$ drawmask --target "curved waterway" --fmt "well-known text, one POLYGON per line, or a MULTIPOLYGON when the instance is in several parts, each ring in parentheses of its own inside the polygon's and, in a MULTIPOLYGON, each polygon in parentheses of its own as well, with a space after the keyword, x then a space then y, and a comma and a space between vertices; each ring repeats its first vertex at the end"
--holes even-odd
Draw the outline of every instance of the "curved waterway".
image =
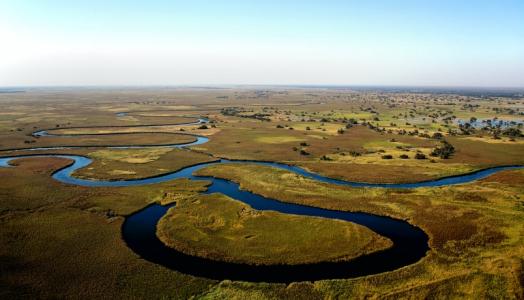
MULTIPOLYGON (((273 162, 221 160, 187 167, 178 171, 154 177, 130 180, 110 181, 87 180, 73 177, 73 172, 90 164, 92 160, 84 156, 70 155, 33 154, 0 158, 0 167, 8 167, 11 160, 23 157, 47 157, 51 156, 71 159, 73 163, 57 171, 52 175, 54 179, 64 183, 92 187, 116 187, 142 185, 163 182, 179 178, 187 178, 193 180, 207 180, 212 183, 203 194, 220 193, 247 204, 257 210, 271 210, 286 214, 320 217, 346 221, 360 224, 389 239, 394 243, 392 247, 343 262, 326 262, 297 265, 251 265, 217 261, 185 254, 163 244, 156 235, 156 224, 174 204, 164 206, 157 204, 153 204, 127 217, 122 227, 122 236, 129 247, 143 259, 187 274, 221 280, 225 279, 264 282, 287 282, 328 279, 349 278, 380 273, 397 269, 415 263, 425 256, 429 248, 427 235, 419 228, 412 225, 405 221, 366 213, 337 211, 283 202, 242 190, 237 183, 227 180, 204 176, 194 176, 194 172, 211 165, 220 164, 230 164, 251 163, 279 168, 322 182, 356 187, 381 188, 406 188, 431 187, 464 183, 483 178, 500 171, 509 169, 522 168, 522 166, 508 166, 491 168, 472 173, 423 182, 403 184, 384 184, 362 183, 333 179, 309 172, 299 167, 273 162)), ((197 140, 191 143, 175 145, 170 147, 183 148, 205 143, 209 140, 205 137, 197 136, 197 140)), ((133 146, 143 148, 156 146, 133 146)), ((51 150, 54 148, 50 147, 40 150, 51 150)), ((121 146, 113 148, 130 148, 121 146)), ((50 135, 42 132, 42 136, 50 135)))

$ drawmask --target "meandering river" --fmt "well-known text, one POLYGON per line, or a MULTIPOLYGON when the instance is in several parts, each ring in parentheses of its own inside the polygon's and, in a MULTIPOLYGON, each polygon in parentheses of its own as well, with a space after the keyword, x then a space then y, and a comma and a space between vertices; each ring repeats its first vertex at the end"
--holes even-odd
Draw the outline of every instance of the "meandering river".
MULTIPOLYGON (((234 280, 274 282, 287 282, 328 279, 349 278, 380 273, 397 269, 415 263, 424 257, 429 249, 427 235, 419 228, 401 220, 365 213, 330 210, 283 202, 242 190, 237 183, 227 180, 210 177, 192 175, 196 171, 211 165, 252 163, 286 170, 311 179, 332 184, 356 187, 381 188, 405 188, 432 187, 464 183, 480 179, 503 170, 519 168, 524 166, 506 166, 487 169, 472 173, 422 182, 402 184, 379 184, 354 182, 330 178, 307 171, 299 167, 273 162, 220 160, 187 167, 174 172, 154 177, 130 180, 110 181, 89 180, 76 178, 72 175, 75 171, 88 165, 92 162, 88 157, 73 155, 33 154, 5 157, 0 157, 0 167, 10 167, 9 162, 20 157, 59 157, 73 160, 71 164, 53 173, 52 177, 56 180, 68 184, 92 187, 118 187, 151 184, 182 178, 194 180, 207 180, 212 182, 204 194, 221 193, 245 203, 258 210, 271 210, 286 214, 320 217, 341 220, 360 224, 393 241, 393 246, 387 249, 369 254, 344 262, 327 262, 297 265, 269 265, 259 266, 217 261, 185 254, 163 244, 156 235, 156 226, 160 218, 175 204, 165 206, 153 204, 127 217, 122 227, 122 236, 127 245, 143 259, 187 274, 221 280, 227 279, 234 280)), ((167 147, 186 148, 205 143, 210 139, 196 135, 196 141, 189 143, 164 146, 120 146, 107 148, 134 148, 167 147)), ((68 147, 29 148, 24 150, 42 150, 67 149, 68 147)), ((39 137, 52 136, 46 130, 33 133, 39 137)), ((206 123, 208 119, 200 119, 196 122, 187 123, 183 125, 206 123)))

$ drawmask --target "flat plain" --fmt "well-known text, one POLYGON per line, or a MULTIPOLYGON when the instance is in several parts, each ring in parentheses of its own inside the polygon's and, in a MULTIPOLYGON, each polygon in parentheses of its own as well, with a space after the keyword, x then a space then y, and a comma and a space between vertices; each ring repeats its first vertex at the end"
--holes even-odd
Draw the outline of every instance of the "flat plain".
POLYGON ((279 87, 275 88, 72 90, 32 90, 0 94, 0 157, 23 156, 0 168, 0 222, 2 298, 217 298, 255 299, 412 298, 523 298, 524 286, 524 169, 505 170, 464 184, 406 189, 355 187, 323 183, 286 170, 254 164, 250 161, 271 161, 299 167, 322 176, 363 183, 412 183, 465 174, 496 166, 524 165, 524 98, 519 96, 454 93, 279 87), (225 179, 240 185, 241 189, 280 201, 334 210, 366 213, 403 220, 422 229, 429 237, 429 251, 420 261, 389 272, 354 278, 298 282, 287 284, 209 279, 185 274, 142 259, 122 239, 121 228, 125 218, 153 203, 176 203, 159 222, 156 235, 168 246, 195 256, 255 265, 304 263, 346 260, 388 248, 392 242, 365 227, 348 222, 254 210, 247 205, 220 194, 202 195, 211 182, 181 178, 154 184, 123 187, 84 187, 57 182, 50 175, 72 162, 60 157, 22 157, 35 154, 68 154, 89 157, 93 162, 72 175, 81 179, 118 181, 160 176, 191 166, 221 159, 248 160, 244 163, 211 165, 198 171, 198 175, 225 179), (183 149, 172 146, 195 141, 199 135, 210 141, 183 149), (207 124, 189 124, 201 118, 209 120, 207 124), (32 134, 45 129, 49 137, 32 134), (140 149, 123 146, 148 146, 140 149))

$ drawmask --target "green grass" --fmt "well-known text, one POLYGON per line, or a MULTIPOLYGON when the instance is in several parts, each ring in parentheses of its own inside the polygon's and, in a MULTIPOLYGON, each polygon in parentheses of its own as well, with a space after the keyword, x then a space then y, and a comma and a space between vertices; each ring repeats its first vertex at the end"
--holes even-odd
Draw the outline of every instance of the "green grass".
POLYGON ((169 148, 157 148, 153 149, 115 149, 99 150, 86 153, 87 156, 93 158, 93 162, 88 166, 75 172, 75 176, 83 178, 104 179, 128 179, 149 177, 176 171, 187 166, 209 161, 216 160, 216 159, 207 155, 184 150, 169 148))
POLYGON ((0 193, 1 214, 0 221, 2 228, 0 232, 0 280, 2 284, 1 295, 3 299, 26 298, 148 298, 153 290, 157 297, 186 298, 206 292, 213 281, 193 277, 174 272, 147 262, 136 256, 122 241, 120 230, 124 215, 140 209, 152 201, 161 200, 166 193, 195 193, 202 188, 202 183, 190 183, 186 180, 177 180, 170 183, 140 187, 111 189, 105 188, 91 189, 61 184, 50 178, 51 171, 67 163, 64 159, 33 159, 19 160, 16 168, 0 168, 0 176, 4 184, 0 193))
POLYGON ((159 222, 157 234, 164 243, 176 249, 188 254, 219 260, 251 264, 293 264, 347 260, 369 253, 390 247, 392 242, 361 226, 347 222, 313 217, 293 216, 270 211, 257 211, 240 202, 219 194, 180 199, 159 222))
MULTIPOLYGON (((368 292, 389 294, 393 297, 405 296, 428 297, 437 291, 440 296, 486 297, 493 292, 497 295, 517 295, 523 291, 518 278, 522 278, 522 257, 524 253, 524 205, 522 201, 524 193, 524 171, 508 171, 478 182, 456 186, 407 190, 372 189, 343 187, 320 183, 275 168, 245 164, 240 165, 217 165, 200 170, 198 174, 230 179, 239 183, 243 189, 284 201, 338 210, 361 211, 404 219, 422 228, 430 237, 431 252, 421 262, 393 272, 372 276, 368 279, 340 281, 340 297, 364 297, 368 292)), ((328 294, 338 287, 327 288, 328 294)), ((320 283, 324 286, 331 286, 331 283, 320 283)))
POLYGON ((158 160, 161 156, 173 151, 173 148, 153 148, 149 149, 114 149, 100 150, 90 153, 90 157, 97 159, 115 161, 128 163, 133 164, 143 164, 158 160))

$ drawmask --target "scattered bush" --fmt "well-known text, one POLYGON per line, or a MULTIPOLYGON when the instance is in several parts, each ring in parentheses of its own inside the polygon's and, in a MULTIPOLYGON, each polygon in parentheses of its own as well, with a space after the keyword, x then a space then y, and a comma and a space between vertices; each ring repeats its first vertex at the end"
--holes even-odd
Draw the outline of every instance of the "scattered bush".
POLYGON ((351 150, 350 152, 349 150, 349 154, 353 157, 357 157, 362 155, 361 154, 360 152, 351 150))
POLYGON ((419 152, 415 154, 415 159, 426 159, 426 155, 422 153, 419 152))
POLYGON ((442 133, 438 132, 437 132, 433 134, 432 138, 435 139, 442 139, 443 137, 442 133))
POLYGON ((447 159, 454 153, 455 149, 450 143, 444 140, 441 141, 441 146, 434 149, 433 150, 430 155, 434 157, 439 157, 443 159, 447 159))
POLYGON ((518 137, 522 136, 522 133, 520 129, 516 128, 507 128, 501 133, 505 136, 514 137, 518 137))

